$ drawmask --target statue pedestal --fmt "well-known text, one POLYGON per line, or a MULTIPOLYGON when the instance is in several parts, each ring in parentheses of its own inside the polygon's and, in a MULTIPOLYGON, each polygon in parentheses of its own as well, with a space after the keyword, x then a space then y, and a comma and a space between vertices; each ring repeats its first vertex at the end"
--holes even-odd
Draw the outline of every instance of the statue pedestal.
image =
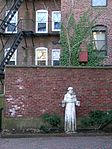
POLYGON ((76 131, 72 132, 68 132, 70 131, 66 132, 68 131, 64 132, 67 134, 76 134, 77 132, 76 131))

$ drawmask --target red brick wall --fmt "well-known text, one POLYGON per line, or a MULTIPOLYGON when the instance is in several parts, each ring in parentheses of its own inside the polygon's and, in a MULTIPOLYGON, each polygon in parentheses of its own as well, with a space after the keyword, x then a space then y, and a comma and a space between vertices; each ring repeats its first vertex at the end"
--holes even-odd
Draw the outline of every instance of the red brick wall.
POLYGON ((45 113, 58 113, 62 115, 63 115, 64 109, 59 106, 60 103, 63 99, 64 95, 66 92, 68 87, 70 86, 74 87, 77 97, 81 102, 81 107, 77 108, 78 114, 78 116, 83 116, 87 114, 92 110, 97 110, 95 109, 103 110, 107 110, 112 109, 112 68, 63 68, 59 67, 55 68, 51 67, 7 67, 6 69, 5 80, 5 104, 6 102, 5 116, 11 117, 10 116, 10 112, 9 112, 14 106, 16 110, 15 116, 18 117, 37 117, 45 113))

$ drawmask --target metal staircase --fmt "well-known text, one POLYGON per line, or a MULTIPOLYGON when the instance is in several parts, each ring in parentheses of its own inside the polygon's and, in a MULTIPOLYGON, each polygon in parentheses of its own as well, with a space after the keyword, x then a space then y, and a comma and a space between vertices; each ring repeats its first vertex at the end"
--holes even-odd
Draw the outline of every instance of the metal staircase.
POLYGON ((12 45, 11 45, 10 49, 7 53, 6 55, 2 61, 0 65, 0 69, 3 73, 5 66, 5 65, 9 63, 10 59, 19 45, 23 38, 24 33, 21 31, 21 32, 17 34, 12 45))
POLYGON ((5 17, 0 25, 0 31, 3 32, 8 25, 15 14, 23 2, 25 0, 16 0, 15 2, 5 17))
MULTIPOLYGON (((8 64, 12 56, 19 45, 23 37, 23 33, 24 34, 22 31, 18 33, 13 36, 7 40, 8 41, 12 40, 12 45, 11 43, 10 49, 7 53, 3 59, 0 64, 0 74, 3 74, 4 72, 5 65, 8 64)), ((2 21, 0 25, 0 33, 4 32, 6 28, 10 23, 10 22, 14 16, 15 14, 16 13, 23 2, 25 0, 16 0, 11 7, 7 14, 2 21)), ((2 50, 1 51, 1 52, 5 52, 4 51, 6 47, 4 46, 2 50)), ((7 42, 5 43, 7 46, 7 42)), ((5 5, 4 8, 6 5, 5 3, 5 5)))

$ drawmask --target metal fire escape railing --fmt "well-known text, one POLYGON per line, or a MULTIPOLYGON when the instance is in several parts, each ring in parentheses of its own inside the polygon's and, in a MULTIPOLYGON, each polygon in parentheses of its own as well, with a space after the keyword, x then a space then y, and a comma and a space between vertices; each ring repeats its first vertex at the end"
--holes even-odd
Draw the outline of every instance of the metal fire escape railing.
MULTIPOLYGON (((9 63, 11 58, 15 51, 18 47, 22 40, 24 35, 27 34, 28 36, 28 33, 33 33, 34 29, 34 22, 35 21, 31 20, 20 19, 18 22, 17 26, 14 26, 12 33, 11 34, 13 35, 9 36, 9 37, 6 41, 0 52, 0 56, 1 55, 3 56, 4 54, 5 48, 6 50, 10 43, 10 49, 2 60, 0 64, 0 71, 2 71, 3 73, 5 66, 5 65, 9 63), (15 34, 15 32, 14 34, 15 28, 17 28, 18 33, 15 34), (26 22, 27 22, 27 20, 29 24, 28 26, 26 22), (26 27, 27 25, 27 29, 26 27)), ((11 25, 10 22, 9 24, 11 25)))
POLYGON ((1 24, 0 25, 0 31, 3 32, 10 22, 17 11, 23 2, 23 0, 16 0, 14 4, 13 4, 11 8, 7 14, 4 18, 1 24))
MULTIPOLYGON (((11 39, 12 43, 10 47, 10 49, 7 53, 3 59, 0 64, 0 71, 3 72, 5 67, 5 65, 9 63, 10 59, 14 53, 21 41, 23 37, 23 33, 22 31, 18 33, 13 36, 13 41, 11 36, 11 39)), ((3 33, 10 23, 10 22, 19 8, 23 2, 23 0, 16 0, 12 6, 11 7, 7 14, 2 21, 2 23, 0 25, 0 32, 3 33)), ((3 52, 4 53, 6 47, 5 47, 7 44, 9 40, 10 42, 10 38, 9 38, 4 45, 0 52, 1 53, 3 52)), ((3 8, 0 13, 2 13, 4 8, 5 8, 6 4, 5 4, 3 8)), ((14 29, 13 32, 15 29, 18 25, 17 23, 17 26, 14 26, 14 29)))
MULTIPOLYGON (((15 34, 13 32, 15 31, 15 27, 16 29, 19 25, 20 21, 19 20, 17 26, 14 26, 12 33, 13 35, 14 36, 10 36, 6 41, 3 47, 0 52, 1 56, 3 53, 3 56, 4 58, 3 58, 0 64, 0 71, 2 71, 3 73, 6 64, 8 64, 12 56, 19 45, 23 37, 23 33, 21 30, 19 33, 15 34), (10 49, 5 56, 6 57, 4 57, 4 52, 7 47, 10 43, 10 49)), ((11 25, 10 22, 9 24, 11 25)))
POLYGON ((19 45, 22 40, 23 36, 23 32, 19 32, 21 33, 16 34, 16 36, 11 46, 9 51, 8 51, 6 55, 2 61, 0 65, 0 70, 4 71, 5 65, 9 63, 10 59, 19 45))

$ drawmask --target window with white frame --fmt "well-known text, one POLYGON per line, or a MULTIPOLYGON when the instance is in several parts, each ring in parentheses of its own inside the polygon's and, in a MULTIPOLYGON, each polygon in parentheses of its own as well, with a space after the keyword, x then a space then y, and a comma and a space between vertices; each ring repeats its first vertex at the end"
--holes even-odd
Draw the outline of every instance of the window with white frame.
POLYGON ((92 28, 93 40, 94 49, 95 49, 99 52, 101 53, 99 54, 106 55, 107 48, 106 37, 107 39, 106 32, 106 27, 102 25, 100 26, 101 25, 97 26, 96 26, 92 28))
POLYGON ((92 6, 106 6, 107 4, 107 0, 92 0, 92 6))
MULTIPOLYGON (((17 28, 18 16, 18 12, 15 13, 15 14, 8 25, 5 31, 7 33, 17 33, 17 28)), ((7 15, 9 11, 6 11, 6 15, 7 15)), ((11 17, 10 15, 9 18, 11 17)))
POLYGON ((52 49, 52 65, 54 66, 58 66, 59 65, 60 55, 60 49, 52 49))
POLYGON ((61 27, 61 11, 53 11, 52 14, 52 31, 60 31, 61 27))
POLYGON ((36 48, 35 51, 35 65, 47 65, 48 63, 48 49, 44 47, 38 47, 40 48, 36 48))
MULTIPOLYGON (((12 56, 8 64, 11 65, 16 65, 17 63, 17 49, 12 56)), ((8 52, 9 52, 10 48, 6 48, 8 49, 5 49, 4 54, 4 58, 8 52)))
POLYGON ((36 33, 48 33, 48 11, 46 10, 40 10, 36 11, 36 33))

